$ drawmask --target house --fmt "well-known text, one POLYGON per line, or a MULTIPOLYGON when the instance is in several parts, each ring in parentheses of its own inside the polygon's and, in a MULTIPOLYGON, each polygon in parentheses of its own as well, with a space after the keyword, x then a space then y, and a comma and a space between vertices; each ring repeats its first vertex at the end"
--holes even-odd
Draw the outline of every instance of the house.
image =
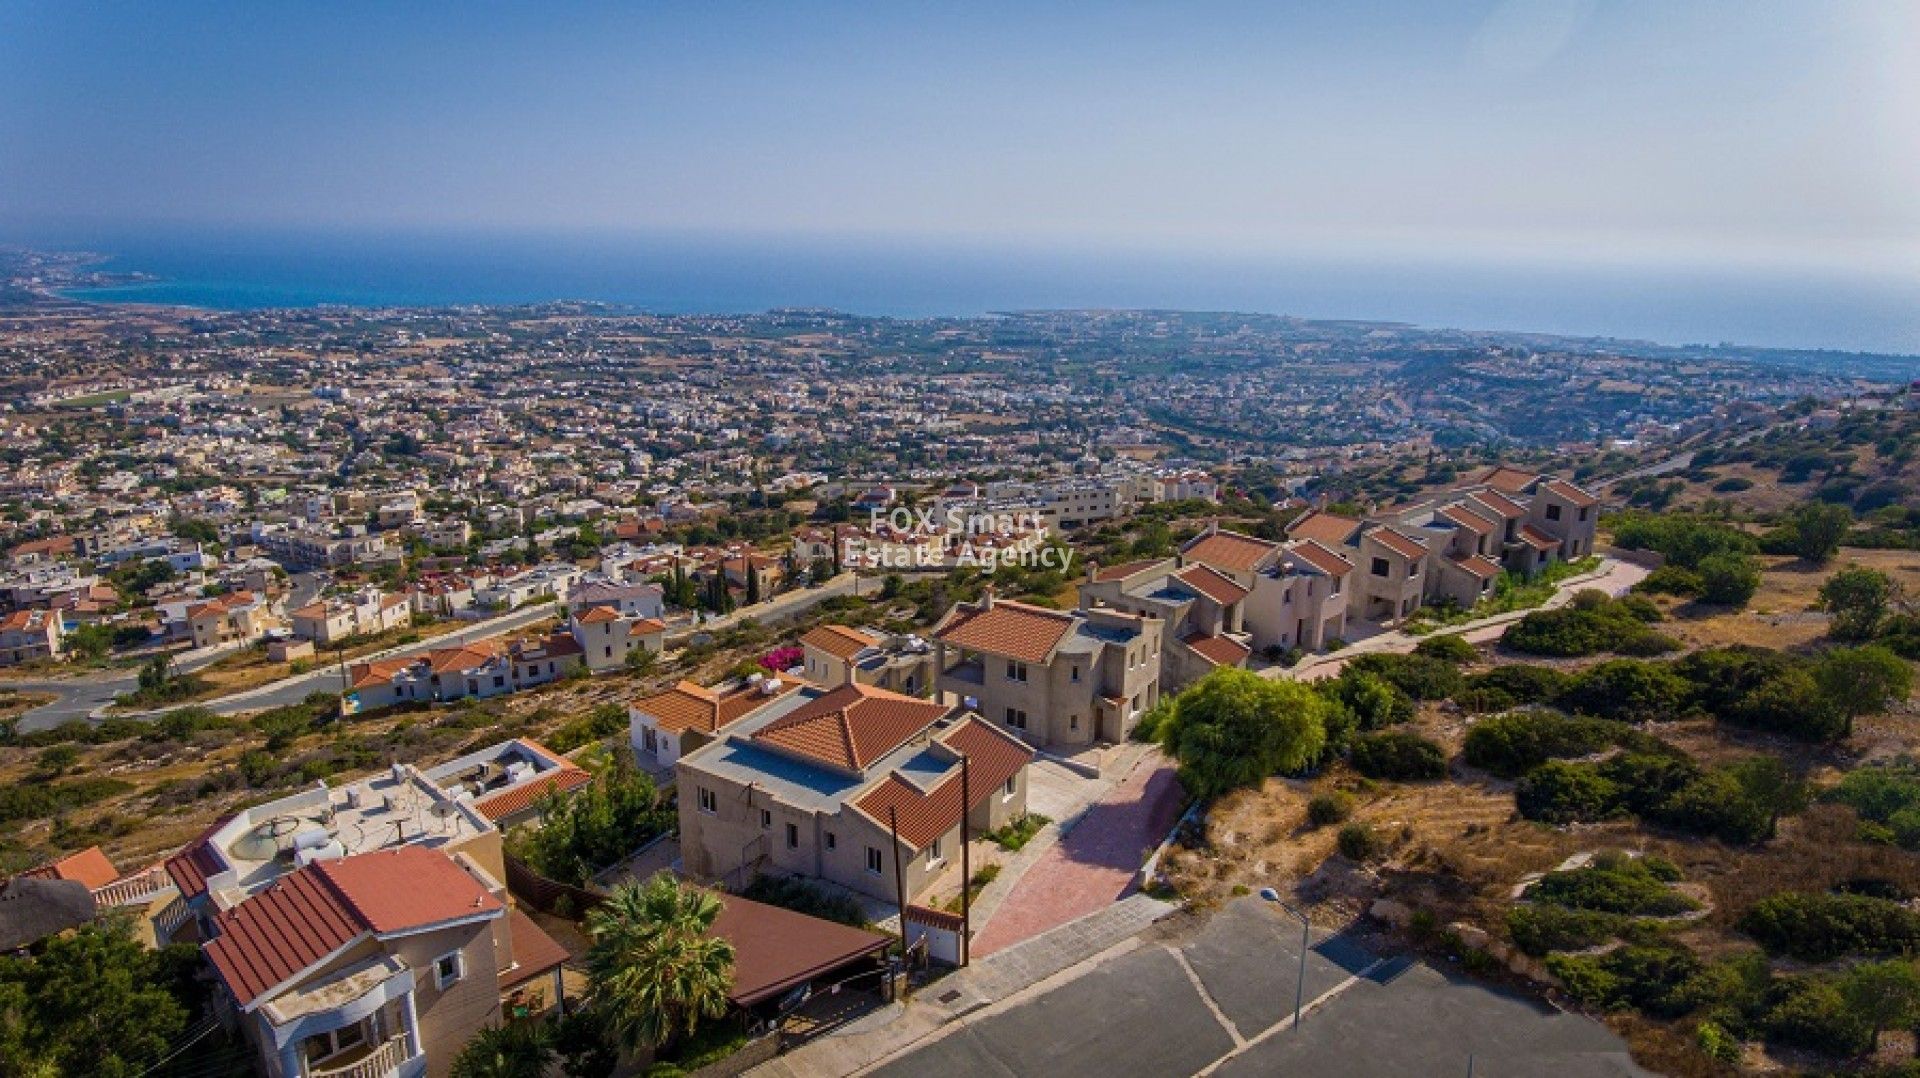
POLYGON ((293 611, 290 616, 292 631, 296 636, 313 641, 317 647, 328 647, 354 637, 369 637, 411 624, 412 602, 407 595, 386 595, 379 589, 370 585, 344 595, 327 597, 293 611))
POLYGON ((202 947, 215 973, 221 1000, 256 1053, 255 1067, 270 1078, 447 1075, 460 1050, 478 1030, 501 1023, 504 994, 521 985, 548 977, 556 1000, 561 990, 558 970, 567 953, 527 917, 510 907, 501 878, 467 853, 412 844, 305 863, 212 917, 213 936, 202 947))
POLYGON ((615 605, 594 605, 569 618, 568 631, 581 652, 586 668, 594 673, 621 668, 633 652, 640 650, 658 654, 664 646, 665 623, 655 618, 621 614, 615 605))
POLYGON ((570 634, 559 632, 544 638, 516 640, 504 645, 491 640, 433 649, 425 653, 355 663, 348 669, 349 704, 364 711, 404 703, 434 703, 466 698, 483 699, 554 681, 585 665, 583 651, 570 634))
POLYGON ((40 661, 49 661, 61 659, 64 653, 64 628, 57 612, 39 609, 13 611, 0 620, 0 667, 40 661))
POLYGON ((575 586, 567 593, 567 606, 569 611, 577 615, 597 607, 610 607, 618 614, 636 618, 659 619, 664 617, 664 591, 659 585, 648 583, 617 583, 609 581, 589 581, 575 586))
POLYGON ((1101 742, 1116 743, 1128 737, 1139 716, 1159 702, 1163 621, 1106 607, 1064 612, 996 598, 990 587, 977 604, 956 604, 933 630, 937 690, 943 699, 950 697, 1027 743, 1050 750, 1075 751, 1101 742))
POLYGON ((1222 572, 1202 562, 1183 564, 1180 558, 1160 558, 1103 568, 1091 565, 1078 593, 1081 608, 1105 607, 1161 620, 1167 645, 1161 649, 1161 688, 1167 692, 1183 687, 1220 665, 1243 666, 1251 652, 1244 627, 1245 602, 1252 591, 1222 572))
POLYGON ((99 847, 95 846, 35 867, 19 874, 18 880, 65 881, 80 884, 90 894, 93 911, 124 910, 129 914, 136 936, 149 945, 160 943, 154 920, 179 894, 162 865, 155 865, 124 877, 99 847))
POLYGON ((250 591, 235 591, 186 607, 184 613, 193 647, 207 648, 234 641, 251 642, 262 638, 272 622, 270 605, 265 598, 250 591))
POLYGON ((933 649, 926 639, 914 634, 881 635, 846 626, 830 624, 818 626, 801 637, 802 669, 807 680, 830 689, 852 681, 912 696, 929 695, 935 683, 933 649))
POLYGON ((1035 750, 968 711, 853 683, 829 690, 807 685, 729 726, 720 736, 681 757, 676 767, 683 864, 689 875, 738 887, 761 872, 818 878, 879 899, 913 901, 937 887, 958 886, 957 870, 962 814, 976 835, 1002 826, 1026 813, 1026 772, 1035 750))
POLYGON ((652 768, 671 768, 683 755, 716 738, 724 729, 803 687, 798 682, 757 675, 709 688, 684 680, 666 690, 634 701, 628 708, 631 742, 638 761, 652 768))

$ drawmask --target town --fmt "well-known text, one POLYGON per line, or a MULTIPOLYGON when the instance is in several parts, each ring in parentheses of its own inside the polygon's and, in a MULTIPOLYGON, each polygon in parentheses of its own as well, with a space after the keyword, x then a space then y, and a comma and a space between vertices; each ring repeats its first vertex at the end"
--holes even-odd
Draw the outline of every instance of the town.
MULTIPOLYGON (((1515 1069, 1623 1073, 1682 1034, 1621 1035, 1572 1008, 1609 1009, 1555 940, 1653 933, 1578 907, 1489 925, 1418 868, 1443 857, 1477 880, 1475 836, 1510 828, 1532 876, 1490 875, 1489 888, 1635 884, 1667 916, 1700 909, 1704 891, 1658 883, 1694 864, 1629 834, 1583 840, 1568 824, 1706 829, 1733 844, 1770 838, 1721 814, 1799 811, 1813 782, 1699 763, 1649 732, 1686 707, 1649 697, 1779 614, 1753 597, 1845 547, 1882 612, 1850 632, 1847 587, 1820 585, 1817 624, 1843 647, 1777 660, 1813 680, 1836 662, 1870 686, 1845 718, 1908 713, 1912 567, 1886 557, 1910 541, 1915 391, 1814 361, 1238 316, 1113 312, 905 322, 800 310, 729 319, 653 316, 583 306, 232 313, 91 306, 59 291, 90 280, 87 260, 16 252, 0 334, 7 355, 0 632, 0 946, 46 964, 95 935, 127 969, 197 968, 180 989, 149 985, 144 1042, 109 1046, 121 1074, 190 1053, 212 1072, 315 1078, 469 1074, 494 1055, 563 1061, 568 1073, 897 1073, 1043 1066, 1066 1051, 1155 1074, 1328 1066, 1333 1043, 1271 1036, 1298 1027, 1310 978, 1316 1019, 1450 1008, 1515 1069), (1682 823, 1655 800, 1596 809, 1535 779, 1606 743, 1725 779, 1682 823), (1177 1035, 1152 1048, 1110 1036, 1028 1056, 1021 1022, 1072 1023, 1071 992, 1102 993, 1100 1030, 1138 1021, 1101 977, 1160 984, 1177 1035), (1570 1009, 1520 1015, 1489 989, 1435 975, 1369 981, 1382 968, 1466 958, 1477 973, 1536 983, 1570 1009), (1830 513, 1738 498, 1802 483, 1830 513), (1265 939, 1256 972, 1231 940, 1265 939), (644 939, 685 933, 671 960, 644 939), (1827 442, 1867 448, 1806 463, 1827 442), (1468 838, 1424 830, 1458 815, 1468 838)), ((1762 1009, 1746 1028, 1700 1021, 1686 1052, 1831 1050, 1862 1028, 1805 1030, 1762 1009)), ((1904 816, 1857 803, 1890 831, 1841 858, 1903 896, 1904 816)), ((1826 752, 1864 736, 1894 752, 1910 735, 1829 729, 1808 736, 1826 752)), ((0 1058, 80 1066, 37 1033, 0 1058)), ((1920 792, 1901 764, 1879 781, 1920 792)))

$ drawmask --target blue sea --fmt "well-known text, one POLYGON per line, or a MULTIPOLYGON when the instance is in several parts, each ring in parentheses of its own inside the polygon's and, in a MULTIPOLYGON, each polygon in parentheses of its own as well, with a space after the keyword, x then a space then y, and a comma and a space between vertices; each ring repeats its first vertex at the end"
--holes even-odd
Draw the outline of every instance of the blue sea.
POLYGON ((155 274, 158 282, 74 293, 96 301, 173 304, 227 310, 325 305, 410 306, 594 300, 662 313, 745 313, 777 307, 828 307, 866 315, 964 316, 1017 309, 1119 307, 1260 312, 1318 318, 1400 321, 1426 326, 1616 337, 1673 344, 1737 345, 1920 354, 1920 279, 1774 270, 1581 265, 1575 251, 1561 264, 1458 260, 1231 257, 932 244, 672 235, 355 235, 278 232, 216 233, 175 231, 15 237, 35 247, 92 250, 112 256, 106 268, 155 274))

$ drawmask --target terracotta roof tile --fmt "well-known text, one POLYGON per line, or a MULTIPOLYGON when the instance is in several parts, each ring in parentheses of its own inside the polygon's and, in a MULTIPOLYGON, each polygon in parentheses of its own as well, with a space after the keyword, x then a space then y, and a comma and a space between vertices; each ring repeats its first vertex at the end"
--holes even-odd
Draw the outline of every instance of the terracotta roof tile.
POLYGON ((1495 466, 1476 481, 1507 494, 1517 494, 1525 492, 1527 488, 1540 478, 1537 474, 1502 465, 1495 466))
POLYGON ((1214 666, 1239 666, 1251 653, 1250 649, 1239 642, 1224 636, 1195 633, 1183 639, 1183 644, 1214 666))
POLYGON ((753 739, 845 770, 860 771, 901 746, 947 713, 947 706, 852 682, 822 695, 755 732, 753 739))
POLYGON ((848 660, 863 649, 879 644, 879 639, 855 628, 834 624, 825 624, 816 627, 802 636, 800 642, 843 660, 848 660))
POLYGON ((1074 626, 1074 615, 1006 600, 997 600, 987 609, 965 605, 957 606, 944 625, 935 630, 935 638, 964 648, 1006 656, 1020 661, 1037 663, 1045 661, 1059 642, 1074 626))
POLYGON ((778 691, 769 696, 757 683, 742 683, 723 691, 703 687, 684 679, 670 689, 635 702, 633 707, 656 720, 657 727, 664 732, 679 733, 695 729, 712 735, 768 703, 798 689, 802 683, 782 678, 778 691))
POLYGON ((1438 514, 1444 519, 1477 535, 1484 535, 1494 531, 1498 521, 1482 515, 1463 503, 1443 507, 1438 514))
POLYGON ((1527 544, 1539 550, 1554 550, 1559 548, 1560 541, 1536 529, 1530 525, 1521 527, 1519 535, 1521 540, 1527 544))
POLYGON ((1470 500, 1484 506, 1500 519, 1511 519, 1526 516, 1526 507, 1495 491, 1488 490, 1475 493, 1470 500))
POLYGON ((1499 563, 1479 554, 1462 557, 1455 557, 1448 559, 1452 564, 1480 579, 1487 579, 1498 576, 1501 571, 1499 563))
POLYGON ((629 637, 651 635, 664 632, 667 626, 662 620, 650 618, 641 618, 635 620, 629 628, 629 637))
POLYGON ((1101 568, 1094 573, 1095 582, 1109 582, 1123 579, 1134 574, 1151 568, 1167 560, 1162 558, 1132 561, 1101 568))
POLYGON ((1352 571, 1354 565, 1348 558, 1334 550, 1314 540, 1304 540, 1290 546, 1289 551, 1312 567, 1332 577, 1343 577, 1352 571))
POLYGON ((1361 524, 1360 520, 1314 509, 1294 520, 1287 528, 1287 537, 1297 539, 1311 539, 1335 547, 1349 545, 1361 524))
POLYGON ((1172 575, 1182 583, 1223 606, 1229 606, 1245 598, 1250 591, 1206 564, 1197 564, 1186 568, 1172 575))
MULTIPOLYGON (((961 775, 957 765, 929 790, 924 790, 896 774, 890 774, 853 803, 885 831, 890 828, 889 809, 896 813, 901 841, 917 853, 958 825, 961 811, 961 775)), ((990 797, 1033 759, 1034 750, 977 718, 970 716, 940 737, 940 742, 970 758, 968 781, 975 806, 990 797)))
POLYGON ((234 818, 229 814, 215 820, 195 839, 165 861, 165 869, 185 898, 192 899, 207 892, 207 878, 224 870, 224 866, 211 846, 212 836, 234 818))
POLYGON ((1585 491, 1569 482, 1555 478, 1549 480, 1543 485, 1546 489, 1577 507, 1590 507, 1597 504, 1597 499, 1585 491))
POLYGON ((21 872, 17 878, 40 879, 77 880, 93 891, 119 879, 119 871, 97 845, 21 872))
POLYGON ((497 821, 526 810, 553 791, 567 792, 591 782, 591 775, 583 769, 569 765, 509 788, 476 800, 472 807, 490 820, 497 821))
POLYGON ((1181 550, 1185 559, 1232 571, 1249 571, 1265 563, 1280 547, 1280 543, 1228 531, 1215 531, 1195 537, 1181 550))
POLYGON ((621 620, 619 612, 611 606, 594 606, 577 616, 577 620, 582 624, 596 624, 621 620))
POLYGON ((1391 528, 1381 527, 1369 531, 1366 536, 1395 553, 1410 560, 1418 560, 1426 556, 1427 552, 1425 546, 1391 528))

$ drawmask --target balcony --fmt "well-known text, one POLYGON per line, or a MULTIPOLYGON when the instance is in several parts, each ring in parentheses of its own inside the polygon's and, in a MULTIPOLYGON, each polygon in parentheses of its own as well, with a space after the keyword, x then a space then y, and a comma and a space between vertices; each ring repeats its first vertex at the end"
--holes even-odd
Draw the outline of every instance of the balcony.
MULTIPOLYGON (((307 1078, 388 1078, 402 1073, 402 1065, 409 1062, 405 1035, 397 1035, 377 1044, 350 1051, 324 1061, 324 1066, 310 1066, 307 1070, 307 1078)), ((424 1057, 419 1057, 420 1062, 424 1063, 424 1057)))

